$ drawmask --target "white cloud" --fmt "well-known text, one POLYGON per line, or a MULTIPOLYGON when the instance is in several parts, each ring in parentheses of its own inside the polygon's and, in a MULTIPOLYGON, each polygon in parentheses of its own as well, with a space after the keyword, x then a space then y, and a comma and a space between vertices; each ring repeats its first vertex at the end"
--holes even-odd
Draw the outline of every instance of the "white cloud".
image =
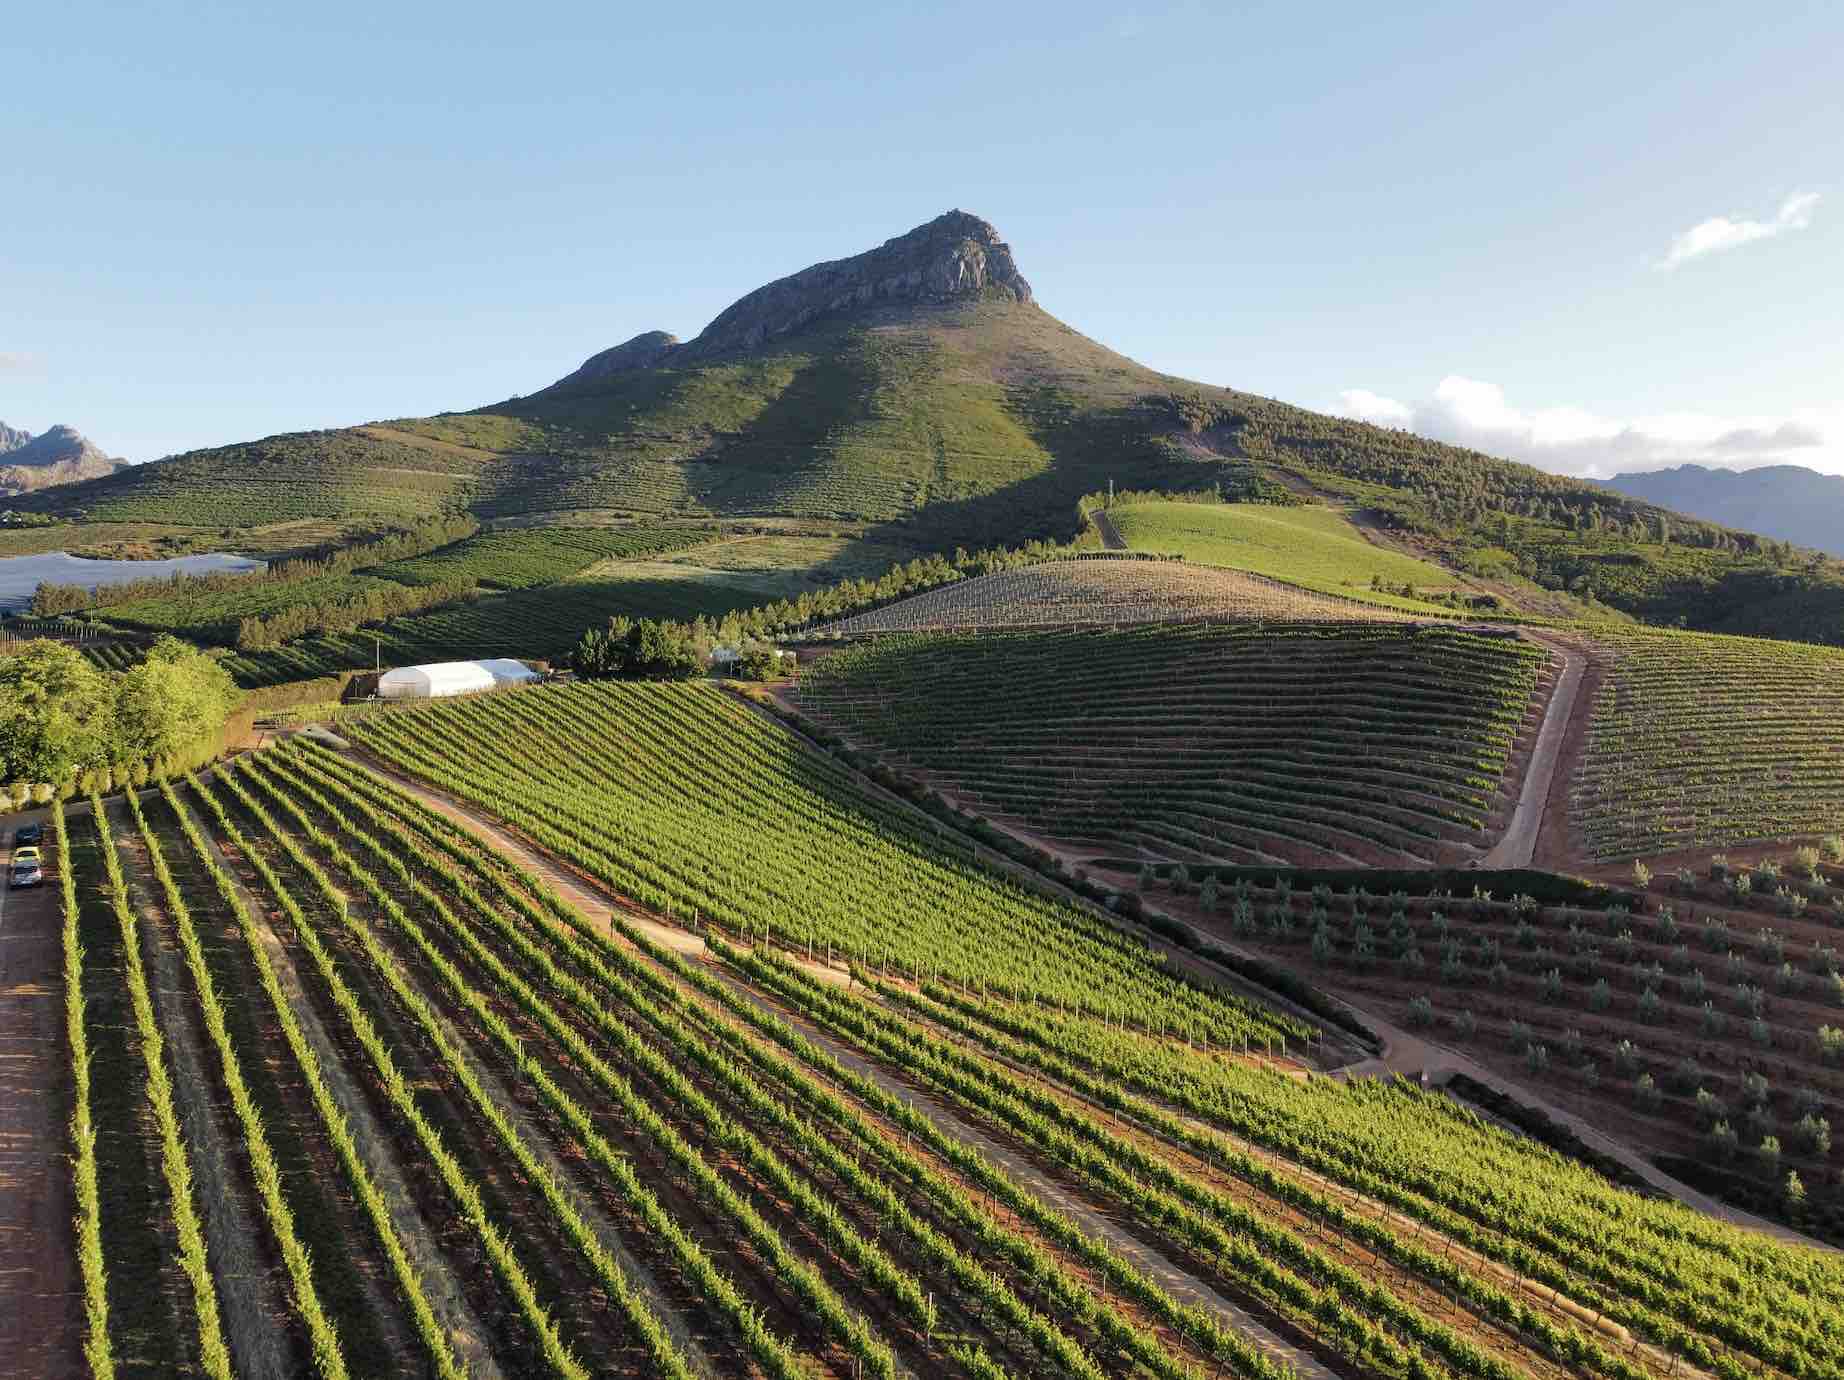
POLYGON ((1756 241, 1773 238, 1788 232, 1808 228, 1820 196, 1816 191, 1789 195, 1770 220, 1741 219, 1719 216, 1702 221, 1674 237, 1664 257, 1655 263, 1657 268, 1668 271, 1694 259, 1736 248, 1756 241))
POLYGON ((1338 413, 1384 426, 1402 428, 1434 439, 1533 464, 1550 471, 1603 479, 1620 472, 1654 469, 1688 462, 1745 469, 1775 463, 1799 464, 1830 473, 1844 473, 1844 403, 1798 409, 1781 416, 1731 416, 1687 411, 1629 418, 1605 417, 1575 406, 1524 408, 1511 403, 1499 385, 1450 374, 1424 402, 1407 403, 1361 388, 1341 392, 1338 413))

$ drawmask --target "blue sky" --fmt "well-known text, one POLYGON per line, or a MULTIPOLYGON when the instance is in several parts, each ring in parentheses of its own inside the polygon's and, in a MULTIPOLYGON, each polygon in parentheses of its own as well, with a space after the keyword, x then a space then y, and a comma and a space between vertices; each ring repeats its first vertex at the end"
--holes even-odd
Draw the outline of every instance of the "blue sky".
POLYGON ((0 419, 35 431, 62 420, 131 460, 286 430, 468 407, 541 386, 604 346, 656 327, 688 337, 743 291, 812 262, 859 251, 956 205, 996 223, 1046 308, 1101 342, 1176 374, 1393 422, 1581 473, 1696 459, 1749 464, 1788 459, 1844 473, 1844 11, 1833 5, 1417 5, 1028 4, 648 6, 594 4, 77 2, 8 14, 0 99, 6 215, 0 226, 0 419))

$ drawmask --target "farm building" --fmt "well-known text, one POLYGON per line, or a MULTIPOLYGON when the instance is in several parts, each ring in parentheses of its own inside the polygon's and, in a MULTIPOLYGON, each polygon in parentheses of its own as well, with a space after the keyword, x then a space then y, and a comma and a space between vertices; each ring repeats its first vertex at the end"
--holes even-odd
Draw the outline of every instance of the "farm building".
POLYGON ((398 668, 385 672, 379 679, 376 693, 381 699, 424 699, 472 693, 540 681, 543 677, 519 661, 500 658, 438 663, 398 668))

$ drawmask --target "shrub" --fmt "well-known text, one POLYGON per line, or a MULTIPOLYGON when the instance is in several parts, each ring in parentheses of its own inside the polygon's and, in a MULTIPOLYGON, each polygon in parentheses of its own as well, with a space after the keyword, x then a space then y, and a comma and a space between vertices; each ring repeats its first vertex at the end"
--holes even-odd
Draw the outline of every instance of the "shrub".
POLYGON ((1311 941, 1311 953, 1315 962, 1321 965, 1329 964, 1332 960, 1334 952, 1331 933, 1328 926, 1321 925, 1314 931, 1311 941))
POLYGON ((1622 1039, 1616 1047, 1614 1053, 1614 1062, 1617 1071, 1626 1076, 1630 1076, 1636 1073, 1639 1067, 1640 1057, 1637 1047, 1629 1040, 1622 1039))
POLYGON ((1426 995, 1416 997, 1410 1002, 1407 1019, 1411 1027, 1421 1027, 1431 1024, 1434 1019, 1434 1009, 1431 1001, 1426 995))
POLYGON ((1633 864, 1633 879, 1637 888, 1642 891, 1649 889, 1653 879, 1653 874, 1651 870, 1643 861, 1635 860, 1633 864))
POLYGON ((1704 1079, 1704 1073, 1697 1061, 1691 1056, 1685 1056, 1674 1066, 1670 1078, 1670 1086, 1680 1094, 1688 1095, 1700 1087, 1704 1079))
POLYGON ((1777 1176, 1781 1157, 1781 1145, 1777 1137, 1770 1135, 1763 1138, 1756 1150, 1756 1157, 1764 1172, 1770 1176, 1777 1176))
POLYGON ((1781 1189, 1783 1203, 1789 1215, 1798 1216, 1806 1202, 1806 1190, 1796 1170, 1789 1169, 1781 1189))
POLYGON ((1822 841, 1820 846, 1826 860, 1835 863, 1844 863, 1844 835, 1833 834, 1825 837, 1822 841))
POLYGON ((1539 1044, 1534 1044, 1525 1051, 1527 1069, 1534 1074, 1540 1074, 1547 1071, 1548 1063, 1548 1051, 1545 1045, 1539 1044))
POLYGON ((1717 1160, 1725 1162, 1733 1158, 1738 1148, 1738 1137, 1727 1121, 1719 1121, 1708 1131, 1707 1140, 1711 1153, 1717 1160))
POLYGON ((1711 879, 1720 882, 1726 879, 1729 873, 1729 861, 1726 854, 1718 853, 1711 856, 1708 872, 1711 879))
POLYGON ((1572 1065, 1580 1063, 1583 1055, 1583 1038, 1579 1030, 1571 1027, 1565 1030, 1561 1042, 1561 1050, 1566 1061, 1572 1065))
POLYGON ((1726 1019, 1715 1007, 1713 1003, 1706 1001, 1701 1008, 1699 1020, 1699 1029, 1703 1035, 1714 1038, 1722 1035, 1726 1027, 1726 1019))
POLYGON ((1827 1063, 1835 1063, 1844 1062, 1844 1028, 1822 1026, 1817 1030, 1815 1038, 1819 1057, 1827 1063))
POLYGON ((1509 1029, 1509 1040, 1511 1049, 1515 1052, 1523 1052, 1529 1048, 1533 1041, 1533 1030, 1526 1022, 1512 1020, 1509 1029))
POLYGON ((1821 855, 1818 848, 1807 845, 1798 848, 1795 855, 1796 866, 1809 880, 1817 881, 1821 879, 1820 865, 1821 855))
POLYGON ((1634 1082, 1635 1101, 1643 1109, 1649 1111, 1657 1111, 1664 1097, 1650 1073, 1641 1073, 1634 1082))
POLYGON ((1662 1015, 1662 1002, 1654 988, 1648 986, 1642 992, 1638 1000, 1636 1015, 1641 1022, 1649 1024, 1657 1022, 1662 1015))
POLYGON ((1559 968, 1551 968, 1544 974, 1543 983, 1543 993, 1546 1000, 1553 1001, 1562 1001, 1565 989, 1562 974, 1559 968))
POLYGON ((1773 1043, 1773 1033, 1771 1025, 1763 1018, 1757 1017, 1749 1023, 1749 1039, 1758 1047, 1764 1049, 1771 1048, 1773 1043))
POLYGON ((1676 876, 1677 886, 1680 891, 1688 894, 1694 892, 1697 882, 1695 871, 1687 866, 1678 869, 1676 876))
POLYGON ((1795 1142, 1803 1152, 1819 1157, 1828 1155, 1831 1148, 1831 1129, 1829 1121, 1809 1113, 1800 1119, 1795 1130, 1795 1142))
POLYGON ((1455 1035, 1463 1039, 1472 1039, 1477 1033, 1477 1019, 1469 1008, 1450 1014, 1449 1024, 1455 1035))

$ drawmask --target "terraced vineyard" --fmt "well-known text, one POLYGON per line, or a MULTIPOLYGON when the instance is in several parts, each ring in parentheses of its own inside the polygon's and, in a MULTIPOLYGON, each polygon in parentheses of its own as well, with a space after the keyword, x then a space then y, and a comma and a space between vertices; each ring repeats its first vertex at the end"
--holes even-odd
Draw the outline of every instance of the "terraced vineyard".
POLYGON ((1585 849, 1596 858, 1617 858, 1837 832, 1844 827, 1844 651, 1792 643, 1653 630, 1609 628, 1594 633, 1613 653, 1607 681, 1596 704, 1585 755, 1573 784, 1570 815, 1585 849))
POLYGON ((1508 756, 1528 717, 1547 656, 1528 642, 1440 629, 1364 624, 1296 624, 900 637, 827 653, 802 674, 800 705, 860 742, 901 755, 974 809, 1005 816, 1076 846, 1187 859, 1327 861, 1357 854, 1385 861, 1459 857, 1480 842, 1500 800, 1508 756))
POLYGON ((816 637, 944 629, 1143 624, 1210 620, 1297 621, 1402 621, 1409 616, 1401 612, 1314 593, 1248 573, 1202 567, 1180 561, 1079 558, 977 577, 818 628, 816 637))

